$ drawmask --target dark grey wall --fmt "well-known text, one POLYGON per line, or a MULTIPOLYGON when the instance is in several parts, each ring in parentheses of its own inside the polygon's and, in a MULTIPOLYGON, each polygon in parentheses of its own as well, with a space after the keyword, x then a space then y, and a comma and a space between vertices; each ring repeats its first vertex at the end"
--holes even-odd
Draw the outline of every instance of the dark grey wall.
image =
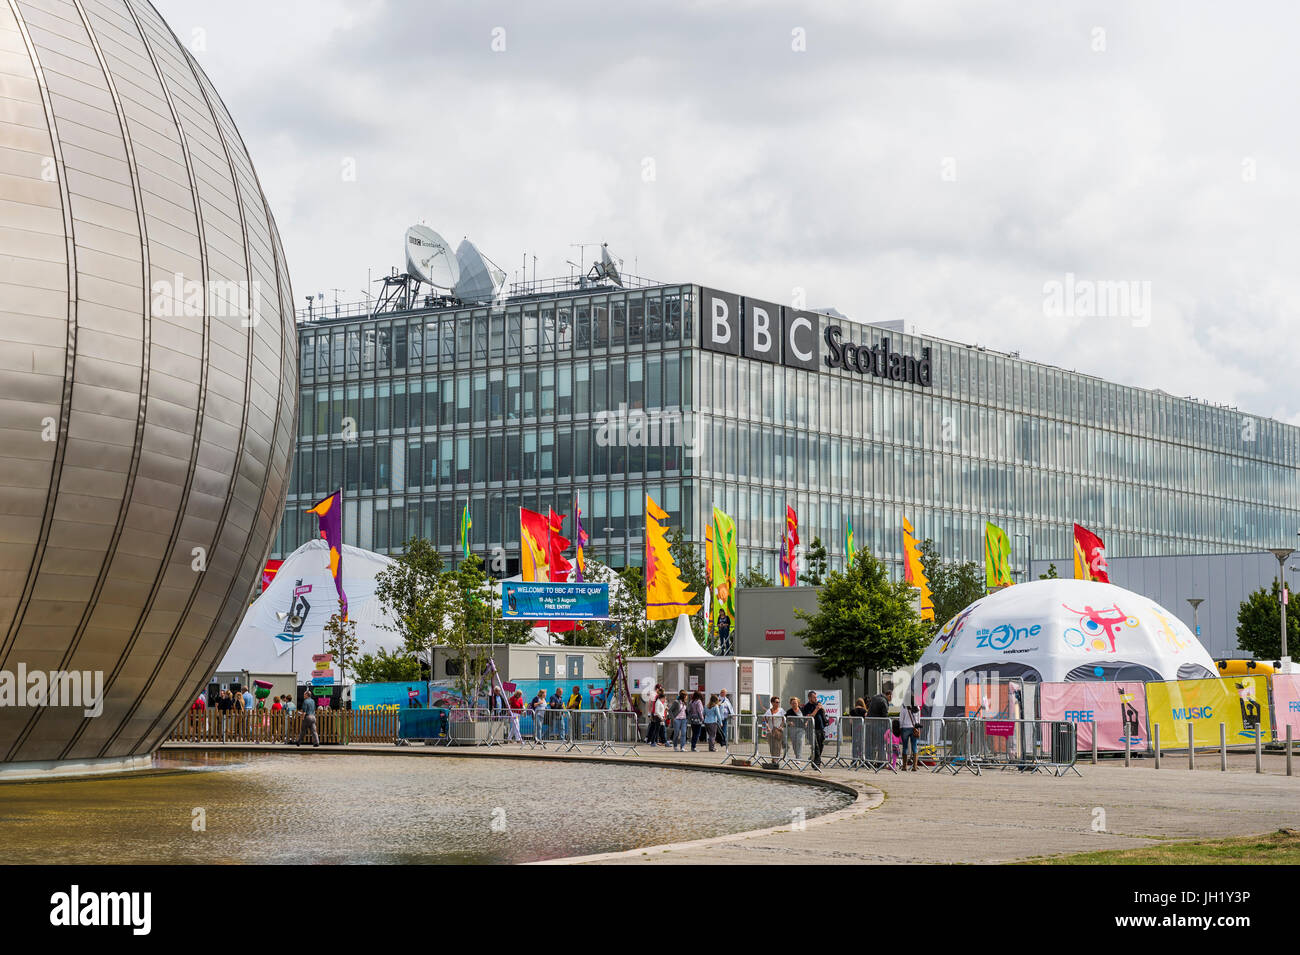
POLYGON ((745 588, 738 589, 736 594, 738 623, 736 631, 736 654, 740 656, 765 656, 798 657, 812 656, 796 633, 805 625, 796 619, 793 612, 796 607, 809 612, 816 612, 818 588, 810 586, 797 587, 745 588), (769 641, 764 638, 766 629, 785 629, 785 640, 769 641))

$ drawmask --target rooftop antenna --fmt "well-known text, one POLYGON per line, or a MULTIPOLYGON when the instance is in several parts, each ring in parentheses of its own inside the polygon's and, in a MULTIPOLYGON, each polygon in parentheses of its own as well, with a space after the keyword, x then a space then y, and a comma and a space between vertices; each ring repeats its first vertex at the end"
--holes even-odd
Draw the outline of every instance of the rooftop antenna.
POLYGON ((587 277, 597 281, 607 280, 616 286, 623 287, 623 281, 618 266, 622 265, 622 259, 618 260, 617 264, 609 252, 607 244, 602 242, 599 262, 594 263, 587 277))
POLYGON ((489 302, 498 300, 504 285, 506 273, 479 250, 466 236, 455 251, 459 269, 459 278, 454 289, 455 296, 462 301, 477 302, 489 302))

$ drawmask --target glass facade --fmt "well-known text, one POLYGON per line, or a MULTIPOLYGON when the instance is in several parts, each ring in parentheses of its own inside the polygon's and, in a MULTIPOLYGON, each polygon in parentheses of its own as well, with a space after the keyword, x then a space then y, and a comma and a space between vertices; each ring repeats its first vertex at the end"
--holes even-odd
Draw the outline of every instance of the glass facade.
POLYGON ((341 485, 345 492, 345 542, 381 552, 397 552, 412 535, 432 539, 449 558, 457 548, 460 509, 470 505, 472 549, 485 557, 501 547, 513 574, 518 564, 518 506, 569 514, 579 492, 592 554, 617 566, 643 562, 643 495, 648 492, 699 543, 713 503, 737 518, 741 566, 757 565, 774 578, 786 504, 796 507, 804 544, 819 534, 837 566, 843 566, 845 521, 851 518, 857 543, 900 566, 902 517, 954 559, 982 561, 984 521, 992 520, 1011 534, 1016 563, 1071 554, 1073 521, 1102 535, 1112 556, 1186 554, 1258 549, 1292 541, 1300 522, 1300 429, 1235 410, 1116 384, 1000 353, 819 316, 821 324, 839 324, 846 341, 915 354, 931 349, 931 387, 824 367, 809 371, 706 350, 700 346, 700 286, 604 289, 508 300, 503 306, 432 309, 300 323, 300 416, 289 504, 273 556, 284 556, 316 532, 306 508, 341 485))

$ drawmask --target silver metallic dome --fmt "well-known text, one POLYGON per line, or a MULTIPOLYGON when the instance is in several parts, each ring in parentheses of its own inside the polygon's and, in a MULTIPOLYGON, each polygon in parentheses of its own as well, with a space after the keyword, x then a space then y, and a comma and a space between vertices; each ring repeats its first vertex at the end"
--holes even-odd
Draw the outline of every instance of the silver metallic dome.
POLYGON ((152 7, 141 0, 0 0, 0 762, 120 760, 149 753, 189 705, 220 659, 243 612, 283 511, 296 412, 296 338, 288 273, 275 225, 239 133, 202 70, 152 7), (3 679, 13 688, 19 670, 102 672, 103 713, 86 717, 84 708, 5 700, 3 679))

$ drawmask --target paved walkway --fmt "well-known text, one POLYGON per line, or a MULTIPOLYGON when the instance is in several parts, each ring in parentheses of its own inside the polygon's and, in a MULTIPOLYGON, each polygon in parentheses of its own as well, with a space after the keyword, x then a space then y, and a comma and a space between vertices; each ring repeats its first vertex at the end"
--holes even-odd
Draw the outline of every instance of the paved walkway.
MULTIPOLYGON (((1169 758, 1158 772, 1145 759, 1125 768, 1120 760, 1079 766, 1081 777, 1056 778, 1012 772, 961 773, 873 773, 830 769, 821 778, 852 788, 861 794, 853 805, 830 816, 808 820, 804 828, 780 827, 774 830, 571 861, 679 863, 1001 863, 1048 855, 1145 846, 1164 840, 1247 835, 1300 826, 1300 776, 1287 777, 1281 756, 1265 756, 1265 774, 1255 774, 1253 755, 1231 755, 1228 772, 1220 772, 1217 754, 1199 757, 1196 772, 1186 769, 1186 756, 1169 758)), ((299 750, 314 755, 345 751, 429 757, 460 757, 581 759, 589 756, 500 747, 487 748, 401 747, 379 744, 299 750)), ((683 754, 641 746, 639 757, 600 757, 611 762, 661 763, 719 769, 721 753, 683 754)), ((204 744, 209 749, 290 750, 294 747, 248 744, 204 744)), ((766 770, 741 768, 735 772, 767 774, 766 770)))

